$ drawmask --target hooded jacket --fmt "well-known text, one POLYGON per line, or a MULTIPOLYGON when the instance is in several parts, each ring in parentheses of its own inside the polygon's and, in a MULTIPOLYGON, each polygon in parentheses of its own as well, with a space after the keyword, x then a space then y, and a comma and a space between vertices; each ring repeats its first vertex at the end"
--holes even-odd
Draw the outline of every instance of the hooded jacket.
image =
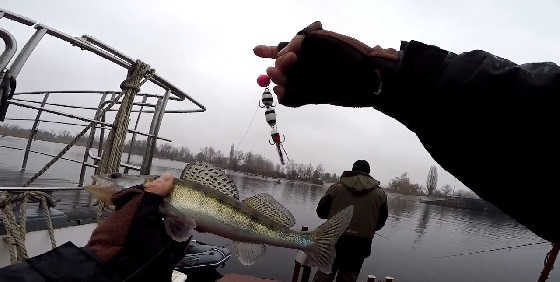
POLYGON ((379 186, 379 182, 368 174, 352 171, 344 171, 339 182, 331 186, 323 197, 319 202, 317 209, 317 213, 319 217, 324 219, 332 217, 341 210, 350 205, 354 205, 354 212, 352 220, 345 234, 366 238, 373 238, 375 231, 381 229, 384 225, 388 215, 387 197, 383 189, 379 186))

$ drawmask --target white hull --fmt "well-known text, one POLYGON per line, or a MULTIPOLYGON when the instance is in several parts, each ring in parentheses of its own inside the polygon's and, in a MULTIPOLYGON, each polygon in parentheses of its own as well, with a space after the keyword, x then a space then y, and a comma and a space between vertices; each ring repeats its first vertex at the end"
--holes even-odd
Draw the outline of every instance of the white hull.
MULTIPOLYGON (((55 238, 58 246, 70 241, 74 243, 77 246, 81 247, 87 244, 92 232, 96 227, 98 223, 92 223, 83 225, 73 226, 55 229, 55 238)), ((38 231, 28 232, 26 235, 26 245, 29 258, 46 252, 51 249, 51 245, 47 229, 38 231)), ((0 236, 0 268, 10 264, 10 256, 8 246, 3 238, 5 236, 0 236)))

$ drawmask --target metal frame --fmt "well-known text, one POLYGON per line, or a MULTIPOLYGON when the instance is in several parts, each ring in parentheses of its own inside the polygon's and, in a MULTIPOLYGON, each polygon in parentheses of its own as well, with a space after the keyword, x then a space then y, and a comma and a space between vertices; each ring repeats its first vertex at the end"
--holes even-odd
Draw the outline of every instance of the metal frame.
POLYGON ((0 72, 2 72, 6 67, 12 58, 15 54, 17 50, 17 42, 15 39, 7 30, 0 28, 0 37, 4 41, 5 47, 4 51, 0 54, 0 72))
MULTIPOLYGON (((25 171, 30 153, 56 157, 53 155, 32 150, 32 144, 41 123, 54 123, 72 126, 88 126, 92 123, 97 124, 91 127, 82 160, 75 160, 61 157, 60 159, 82 164, 80 174, 79 187, 84 184, 85 171, 88 167, 97 169, 97 165, 105 137, 105 129, 112 130, 112 124, 105 121, 106 117, 101 110, 122 96, 120 91, 77 90, 78 91, 38 91, 14 93, 8 101, 10 105, 38 111, 34 119, 14 118, 6 118, 10 120, 33 121, 32 126, 25 149, 8 146, 0 146, 2 148, 24 151, 21 170, 25 171), (71 94, 101 95, 98 107, 92 107, 48 102, 49 98, 55 94, 71 94), (42 113, 46 113, 86 122, 88 124, 41 119, 42 113), (67 113, 53 107, 95 111, 92 117, 67 113), (42 95, 42 101, 24 99, 19 95, 42 95), (90 151, 97 136, 99 140, 99 145, 97 157, 90 151), (96 131, 99 127, 101 133, 96 136, 96 131), (93 160, 94 164, 88 163, 89 158, 93 160)), ((159 132, 164 114, 181 114, 203 112, 207 109, 200 103, 174 85, 155 73, 147 79, 165 90, 164 94, 140 93, 136 96, 142 96, 142 102, 133 104, 132 112, 138 112, 134 128, 127 131, 132 135, 126 163, 120 163, 126 173, 130 170, 139 170, 143 174, 149 174, 152 160, 157 140, 172 142, 169 138, 160 137, 159 132), (129 163, 132 152, 132 147, 135 143, 137 135, 146 136, 148 147, 143 156, 142 167, 137 167, 129 163), (196 109, 174 110, 165 110, 169 101, 183 101, 187 100, 196 105, 196 109), (142 114, 153 114, 149 132, 145 133, 137 130, 140 119, 142 114), (156 98, 156 103, 149 103, 149 98, 156 98)), ((103 42, 91 36, 75 37, 12 12, 0 9, 0 21, 4 18, 28 26, 32 27, 36 30, 27 41, 22 49, 17 54, 17 41, 8 31, 0 28, 0 37, 4 40, 6 48, 0 55, 0 71, 6 69, 6 73, 0 72, 0 79, 16 79, 27 61, 45 35, 55 37, 83 50, 91 52, 128 70, 135 64, 135 60, 103 42)), ((28 188, 17 187, 18 191, 29 190, 41 190, 36 187, 28 188)), ((0 187, 0 190, 14 190, 13 187, 0 187)), ((47 187, 46 190, 56 190, 61 187, 47 187)), ((105 111, 118 111, 113 108, 105 111)), ((0 93, 0 95, 7 95, 10 93, 0 93)), ((62 190, 70 190, 64 186, 62 190)), ((117 100, 116 105, 121 104, 117 100)))

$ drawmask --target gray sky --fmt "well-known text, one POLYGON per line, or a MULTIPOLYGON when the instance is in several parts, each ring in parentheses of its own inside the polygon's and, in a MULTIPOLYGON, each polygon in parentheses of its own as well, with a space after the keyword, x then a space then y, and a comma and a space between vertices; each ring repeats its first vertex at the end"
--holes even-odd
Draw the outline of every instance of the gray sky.
MULTIPOLYGON (((560 1, 285 1, 279 2, 253 1, 41 1, 3 0, 0 7, 26 16, 75 36, 87 34, 98 38, 132 57, 140 58, 156 69, 158 73, 206 105, 209 111, 188 116, 168 115, 162 127, 161 135, 175 139, 177 145, 186 145, 196 152, 207 144, 228 153, 230 144, 239 142, 255 111, 262 91, 254 80, 273 62, 256 58, 251 52, 255 44, 272 44, 288 40, 300 29, 315 20, 322 20, 324 28, 352 36, 370 45, 398 48, 400 40, 417 40, 457 52, 482 49, 518 63, 549 61, 559 63, 558 49, 559 43, 557 16, 560 12, 560 1)), ((309 105, 294 110, 281 106, 277 108, 279 130, 286 135, 285 147, 291 158, 298 162, 322 163, 328 171, 340 173, 358 159, 367 159, 372 164, 373 174, 383 182, 406 171, 414 181, 424 184, 428 168, 434 162, 414 134, 401 124, 373 109, 346 109, 337 107, 309 105)), ((84 89, 116 90, 125 75, 124 70, 58 40, 46 37, 25 66, 18 82, 18 91, 84 89)), ((267 142, 270 130, 264 119, 263 110, 259 110, 240 148, 262 154, 276 161, 275 151, 267 142)), ((20 49, 31 34, 31 29, 19 27, 2 18, 0 27, 8 29, 17 37, 20 49)), ((450 184, 460 188, 465 186, 441 169, 439 185, 450 184)), ((82 105, 96 103, 92 96, 68 97, 60 97, 82 105)), ((173 104, 174 108, 189 108, 184 104, 173 104)), ((21 111, 16 115, 29 116, 29 112, 21 111)), ((143 119, 142 126, 147 128, 149 120, 143 119)), ((11 108, 10 115, 14 117, 16 108, 11 108)), ((156 89, 148 85, 145 90, 156 89)))

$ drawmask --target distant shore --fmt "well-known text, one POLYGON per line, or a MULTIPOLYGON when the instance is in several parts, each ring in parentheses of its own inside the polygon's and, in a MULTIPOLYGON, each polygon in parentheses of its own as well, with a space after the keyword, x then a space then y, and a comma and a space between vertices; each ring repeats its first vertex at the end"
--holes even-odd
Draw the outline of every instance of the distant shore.
POLYGON ((283 183, 288 184, 294 184, 311 186, 315 187, 322 188, 328 187, 334 183, 330 183, 316 184, 312 183, 298 180, 289 180, 285 178, 268 177, 266 176, 256 174, 237 171, 226 169, 227 173, 252 179, 261 180, 262 180, 279 184, 283 183))

